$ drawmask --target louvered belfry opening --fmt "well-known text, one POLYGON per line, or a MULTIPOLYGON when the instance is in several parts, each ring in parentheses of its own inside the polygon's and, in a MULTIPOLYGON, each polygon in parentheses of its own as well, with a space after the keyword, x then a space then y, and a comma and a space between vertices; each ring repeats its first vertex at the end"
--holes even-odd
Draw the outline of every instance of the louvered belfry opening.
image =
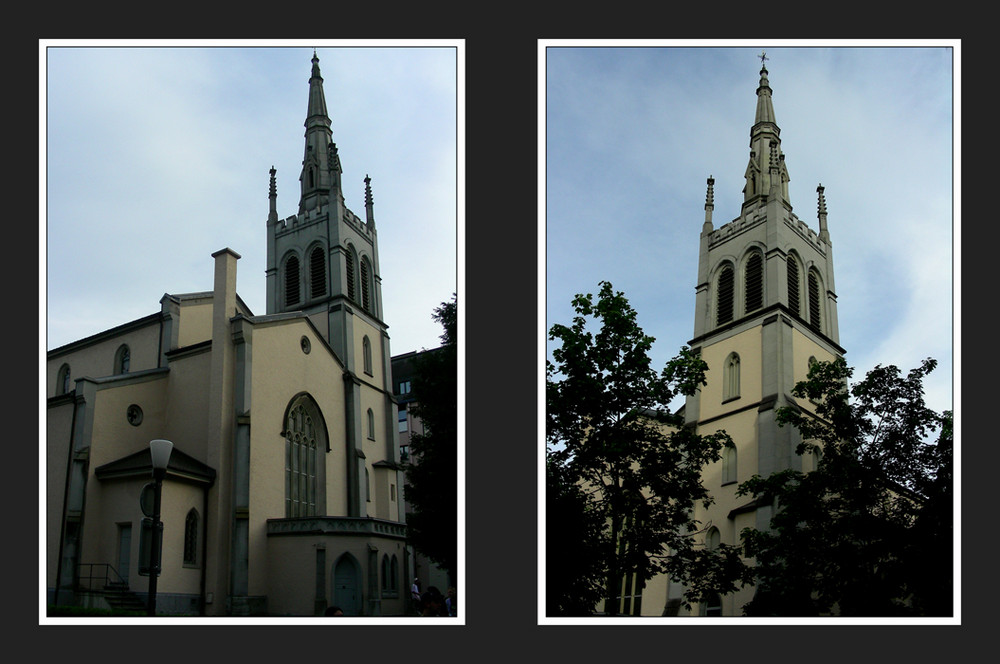
POLYGON ((310 262, 311 296, 314 298, 325 295, 325 281, 326 275, 323 251, 322 247, 315 247, 311 253, 310 262))
POLYGON ((347 295, 352 300, 356 300, 355 281, 355 257, 352 250, 348 250, 346 258, 346 273, 347 295))
POLYGON ((722 270, 720 274, 718 284, 717 307, 717 325, 721 325, 733 320, 734 286, 734 272, 731 266, 727 265, 722 270))
POLYGON ((755 252, 750 255, 747 263, 746 270, 745 310, 747 313, 757 310, 763 306, 763 259, 760 253, 755 252))
POLYGON ((820 312, 820 297, 819 280, 815 273, 810 273, 808 278, 809 300, 809 324, 815 331, 820 331, 821 327, 820 312))
POLYGON ((787 260, 788 301, 789 309, 796 315, 800 314, 799 283, 797 262, 794 255, 788 255, 787 260))
POLYGON ((286 277, 285 282, 286 305, 294 305, 299 303, 299 262, 297 256, 291 256, 286 263, 285 273, 286 277))
POLYGON ((370 268, 367 260, 363 258, 361 261, 361 303, 364 310, 370 312, 369 275, 370 268))

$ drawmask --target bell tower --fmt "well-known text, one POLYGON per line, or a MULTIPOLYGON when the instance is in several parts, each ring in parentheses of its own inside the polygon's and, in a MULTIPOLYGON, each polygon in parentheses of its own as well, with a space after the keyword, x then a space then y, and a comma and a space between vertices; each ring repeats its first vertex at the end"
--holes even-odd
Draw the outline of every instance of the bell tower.
POLYGON ((269 210, 267 221, 266 313, 304 312, 322 333, 346 367, 358 374, 371 369, 371 360, 365 354, 386 346, 385 366, 389 366, 387 326, 383 322, 382 296, 371 180, 366 174, 364 181, 365 210, 363 219, 346 207, 340 157, 333 136, 318 59, 314 51, 309 87, 302 168, 299 176, 300 194, 297 214, 282 219, 278 218, 276 170, 270 169, 269 210), (370 345, 366 351, 355 339, 361 331, 370 345))
POLYGON ((382 293, 371 177, 363 178, 365 203, 363 218, 346 207, 341 163, 329 118, 318 57, 314 50, 309 86, 302 165, 299 176, 300 194, 297 213, 285 218, 278 217, 276 170, 270 169, 266 265, 266 314, 306 315, 344 367, 343 375, 330 378, 345 381, 344 421, 347 427, 348 465, 348 516, 367 516, 367 477, 390 474, 393 486, 400 486, 397 409, 393 396, 388 326, 383 321, 382 293), (380 450, 371 450, 377 428, 383 431, 380 450))
MULTIPOLYGON (((766 475, 785 468, 810 470, 813 459, 795 454, 800 437, 794 428, 777 426, 775 409, 797 403, 790 393, 796 382, 805 379, 811 361, 833 359, 844 354, 839 342, 832 250, 824 188, 817 186, 818 233, 794 214, 789 195, 789 174, 774 111, 764 53, 761 66, 754 121, 750 130, 749 159, 744 173, 743 202, 738 216, 717 228, 713 225, 715 178, 708 177, 704 219, 700 239, 694 335, 689 344, 708 363, 707 384, 695 395, 687 398, 684 412, 687 424, 706 434, 725 429, 735 444, 724 452, 723 459, 705 470, 705 486, 717 501, 708 508, 698 507, 698 517, 708 531, 718 530, 718 541, 737 545, 741 529, 748 526, 767 529, 773 506, 753 504, 735 494, 736 486, 755 474, 766 475)), ((722 597, 722 615, 739 615, 739 608, 748 598, 735 599, 722 597)))

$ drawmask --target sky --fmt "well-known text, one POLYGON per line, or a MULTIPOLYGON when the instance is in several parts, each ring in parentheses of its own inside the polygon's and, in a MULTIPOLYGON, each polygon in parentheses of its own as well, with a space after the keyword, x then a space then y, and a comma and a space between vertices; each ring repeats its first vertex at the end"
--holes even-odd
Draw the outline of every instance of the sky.
POLYGON ((699 236, 705 217, 706 179, 715 177, 713 224, 717 228, 739 216, 763 50, 789 181, 789 195, 794 214, 818 232, 816 187, 823 184, 833 253, 841 347, 857 381, 877 365, 897 365, 904 374, 930 356, 939 364, 924 383, 928 406, 939 412, 953 407, 953 322, 957 320, 959 201, 953 184, 958 176, 955 51, 938 43, 925 47, 827 47, 741 42, 734 46, 656 47, 645 45, 570 47, 564 42, 548 42, 540 70, 545 72, 543 213, 545 326, 573 321, 571 301, 576 293, 597 293, 603 279, 627 296, 644 331, 655 338, 652 366, 662 368, 693 336, 699 236))
POLYGON ((237 293, 255 315, 265 315, 265 271, 269 168, 277 168, 277 212, 281 219, 297 213, 311 62, 316 47, 333 134, 342 161, 346 206, 364 219, 364 178, 370 175, 378 239, 384 310, 393 355, 440 345, 441 325, 432 320, 432 311, 459 290, 459 199, 462 173, 459 148, 462 99, 458 77, 461 60, 455 42, 353 42, 340 49, 331 42, 227 42, 212 44, 188 41, 165 47, 160 41, 136 47, 127 43, 47 42, 41 68, 43 181, 41 237, 48 350, 159 311, 162 295, 212 290, 214 252, 227 246, 242 256, 237 266, 237 293))

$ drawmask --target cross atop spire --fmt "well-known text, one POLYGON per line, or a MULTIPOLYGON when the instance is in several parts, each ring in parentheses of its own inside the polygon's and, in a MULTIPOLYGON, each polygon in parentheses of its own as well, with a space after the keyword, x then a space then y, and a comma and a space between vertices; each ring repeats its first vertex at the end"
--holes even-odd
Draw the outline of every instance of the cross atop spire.
POLYGON ((770 58, 766 58, 766 52, 762 50, 762 53, 757 56, 761 59, 762 63, 762 69, 766 68, 764 62, 770 58))

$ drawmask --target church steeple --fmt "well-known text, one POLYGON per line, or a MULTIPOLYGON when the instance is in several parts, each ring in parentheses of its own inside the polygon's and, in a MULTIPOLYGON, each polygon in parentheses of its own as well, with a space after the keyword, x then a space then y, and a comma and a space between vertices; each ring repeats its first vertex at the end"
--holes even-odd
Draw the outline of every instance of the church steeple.
POLYGON ((301 191, 299 210, 301 212, 319 207, 335 188, 339 181, 340 166, 332 136, 331 121, 328 114, 318 56, 314 50, 309 88, 308 106, 305 124, 305 147, 300 177, 301 191))
POLYGON ((835 352, 839 352, 831 241, 827 223, 826 203, 822 184, 818 188, 818 234, 793 213, 788 193, 789 179, 774 110, 765 53, 760 53, 761 65, 754 120, 750 130, 750 157, 745 172, 744 198, 739 215, 729 223, 717 227, 713 224, 715 179, 709 177, 701 239, 698 279, 696 290, 695 341, 714 338, 740 325, 754 324, 757 319, 764 320, 776 310, 784 310, 815 333, 823 334, 835 352))
POLYGON ((744 189, 744 203, 752 203, 758 196, 776 197, 783 201, 790 207, 787 184, 789 180, 788 173, 784 163, 784 155, 780 149, 780 130, 776 122, 772 99, 772 93, 767 76, 768 72, 764 63, 768 59, 763 51, 760 56, 762 64, 757 92, 757 102, 754 123, 751 128, 750 137, 750 159, 745 173, 746 185, 744 189))
MULTIPOLYGON (((365 176, 365 211, 359 215, 347 208, 343 197, 341 161, 332 133, 318 57, 314 50, 309 81, 308 106, 305 123, 305 145, 300 177, 301 193, 298 212, 290 217, 278 218, 275 169, 270 170, 266 272, 267 314, 301 312, 309 316, 315 327, 323 333, 334 352, 351 371, 357 369, 360 358, 355 357, 355 349, 362 349, 362 342, 355 343, 355 334, 368 337, 370 345, 387 336, 383 320, 381 281, 370 177, 365 176)), ((364 373, 364 363, 358 373, 364 373)))

